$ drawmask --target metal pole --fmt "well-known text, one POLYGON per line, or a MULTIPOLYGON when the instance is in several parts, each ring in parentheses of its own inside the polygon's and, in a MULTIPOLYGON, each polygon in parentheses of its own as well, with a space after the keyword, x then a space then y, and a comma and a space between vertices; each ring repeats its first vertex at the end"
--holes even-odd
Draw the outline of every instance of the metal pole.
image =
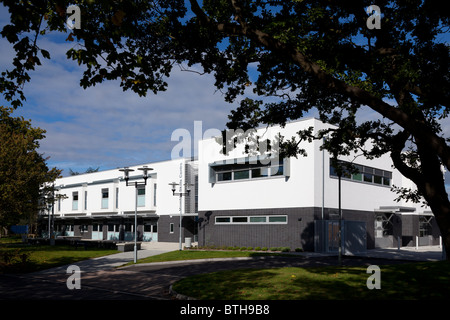
POLYGON ((342 261, 342 257, 341 238, 341 222, 342 218, 341 201, 341 174, 339 171, 338 178, 338 198, 339 214, 339 218, 338 245, 338 257, 339 265, 341 265, 342 261))
MULTIPOLYGON (((324 196, 325 190, 325 149, 323 149, 322 152, 322 208, 321 212, 322 216, 322 221, 324 218, 324 204, 325 194, 324 196)), ((324 138, 322 138, 322 142, 324 143, 324 138)))
POLYGON ((135 218, 134 237, 134 263, 138 262, 137 261, 137 211, 138 193, 138 185, 136 181, 135 183, 135 218))
MULTIPOLYGON (((181 209, 182 203, 182 197, 181 190, 180 191, 180 210, 179 227, 179 249, 181 252, 182 248, 182 207, 181 209)), ((181 185, 180 184, 180 189, 181 189, 181 185)))

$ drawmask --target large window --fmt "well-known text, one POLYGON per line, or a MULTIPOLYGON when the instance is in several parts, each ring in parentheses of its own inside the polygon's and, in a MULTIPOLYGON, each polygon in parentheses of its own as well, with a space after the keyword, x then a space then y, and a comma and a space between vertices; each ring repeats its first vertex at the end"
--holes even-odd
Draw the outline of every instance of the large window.
POLYGON ((72 195, 72 210, 78 210, 78 192, 73 192, 72 195))
POLYGON ((419 216, 419 236, 422 237, 432 235, 432 221, 433 217, 431 216, 419 216))
POLYGON ((138 195, 137 196, 137 206, 142 207, 146 206, 145 205, 145 188, 139 188, 137 191, 138 195))
POLYGON ((261 215, 257 216, 219 216, 215 217, 215 224, 287 224, 287 215, 261 215))
MULTIPOLYGON (((348 162, 343 161, 339 161, 339 163, 342 167, 342 179, 364 182, 372 184, 387 186, 391 186, 392 172, 371 167, 361 165, 357 164, 352 164, 348 162)), ((330 177, 338 177, 337 169, 330 163, 330 177)))
POLYGON ((103 188, 101 192, 102 194, 102 198, 101 207, 102 209, 106 209, 108 208, 109 196, 109 189, 107 188, 103 188))
POLYGON ((286 173, 285 167, 283 164, 284 162, 281 158, 276 161, 264 160, 266 161, 258 160, 252 161, 248 159, 236 159, 235 163, 227 164, 229 163, 219 164, 212 164, 212 175, 214 175, 213 181, 217 182, 236 181, 243 181, 253 179, 257 179, 280 176, 284 176, 286 173))

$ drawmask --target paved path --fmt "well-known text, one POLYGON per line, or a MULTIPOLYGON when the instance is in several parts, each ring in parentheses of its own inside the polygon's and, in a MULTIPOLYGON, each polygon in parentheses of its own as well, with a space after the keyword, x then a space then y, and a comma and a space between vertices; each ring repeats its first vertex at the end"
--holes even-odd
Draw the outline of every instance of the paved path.
MULTIPOLYGON (((220 259, 212 259, 144 264, 139 264, 117 269, 116 267, 133 260, 133 251, 75 263, 81 269, 81 290, 71 290, 67 288, 66 282, 70 274, 66 274, 67 266, 61 267, 24 275, 0 275, 0 300, 15 300, 19 299, 36 300, 159 300, 170 300, 169 286, 179 279, 192 275, 228 269, 247 268, 262 268, 296 266, 301 267, 337 265, 338 261, 336 256, 313 253, 301 253, 303 259, 271 257, 220 259)), ((344 265, 360 265, 402 263, 412 260, 431 261, 440 260, 442 255, 438 247, 422 247, 418 250, 408 248, 400 250, 390 249, 369 250, 363 257, 345 257, 343 261, 344 265)), ((153 255, 178 249, 178 245, 171 243, 158 243, 144 245, 142 250, 138 251, 138 258, 153 255)))

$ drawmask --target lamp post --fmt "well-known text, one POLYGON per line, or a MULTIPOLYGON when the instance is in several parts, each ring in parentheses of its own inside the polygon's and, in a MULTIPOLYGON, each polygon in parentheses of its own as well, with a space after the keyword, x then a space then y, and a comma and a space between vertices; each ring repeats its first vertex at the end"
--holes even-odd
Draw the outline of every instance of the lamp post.
POLYGON ((137 180, 133 183, 129 183, 129 173, 134 171, 134 169, 130 169, 129 167, 125 167, 121 169, 119 169, 119 171, 124 172, 124 179, 126 183, 126 186, 135 186, 135 214, 134 235, 134 263, 138 262, 137 261, 137 213, 138 191, 138 187, 141 186, 146 186, 147 182, 148 175, 148 171, 153 170, 152 168, 148 168, 147 166, 143 166, 143 167, 137 169, 143 171, 143 177, 144 181, 142 182, 138 182, 137 180))
POLYGON ((186 182, 185 185, 185 192, 182 192, 180 187, 180 192, 175 192, 176 190, 176 186, 180 185, 179 184, 175 182, 173 182, 168 184, 172 186, 172 191, 174 196, 179 196, 180 198, 180 210, 179 229, 179 251, 183 250, 182 249, 182 235, 181 231, 182 221, 182 196, 187 195, 189 195, 191 190, 190 190, 189 186, 191 185, 186 182))

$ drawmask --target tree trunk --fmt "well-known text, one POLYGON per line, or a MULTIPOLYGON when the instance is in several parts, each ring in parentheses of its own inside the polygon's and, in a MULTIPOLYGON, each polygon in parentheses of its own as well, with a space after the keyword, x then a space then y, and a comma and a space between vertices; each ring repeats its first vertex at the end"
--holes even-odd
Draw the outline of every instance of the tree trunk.
POLYGON ((441 163, 438 156, 430 150, 429 146, 425 143, 421 143, 416 137, 417 145, 417 151, 420 161, 420 169, 414 169, 406 165, 400 158, 400 149, 395 150, 390 154, 395 166, 404 176, 413 181, 424 198, 432 211, 439 227, 446 253, 446 259, 450 261, 450 202, 445 187, 444 177, 441 168, 441 163))

